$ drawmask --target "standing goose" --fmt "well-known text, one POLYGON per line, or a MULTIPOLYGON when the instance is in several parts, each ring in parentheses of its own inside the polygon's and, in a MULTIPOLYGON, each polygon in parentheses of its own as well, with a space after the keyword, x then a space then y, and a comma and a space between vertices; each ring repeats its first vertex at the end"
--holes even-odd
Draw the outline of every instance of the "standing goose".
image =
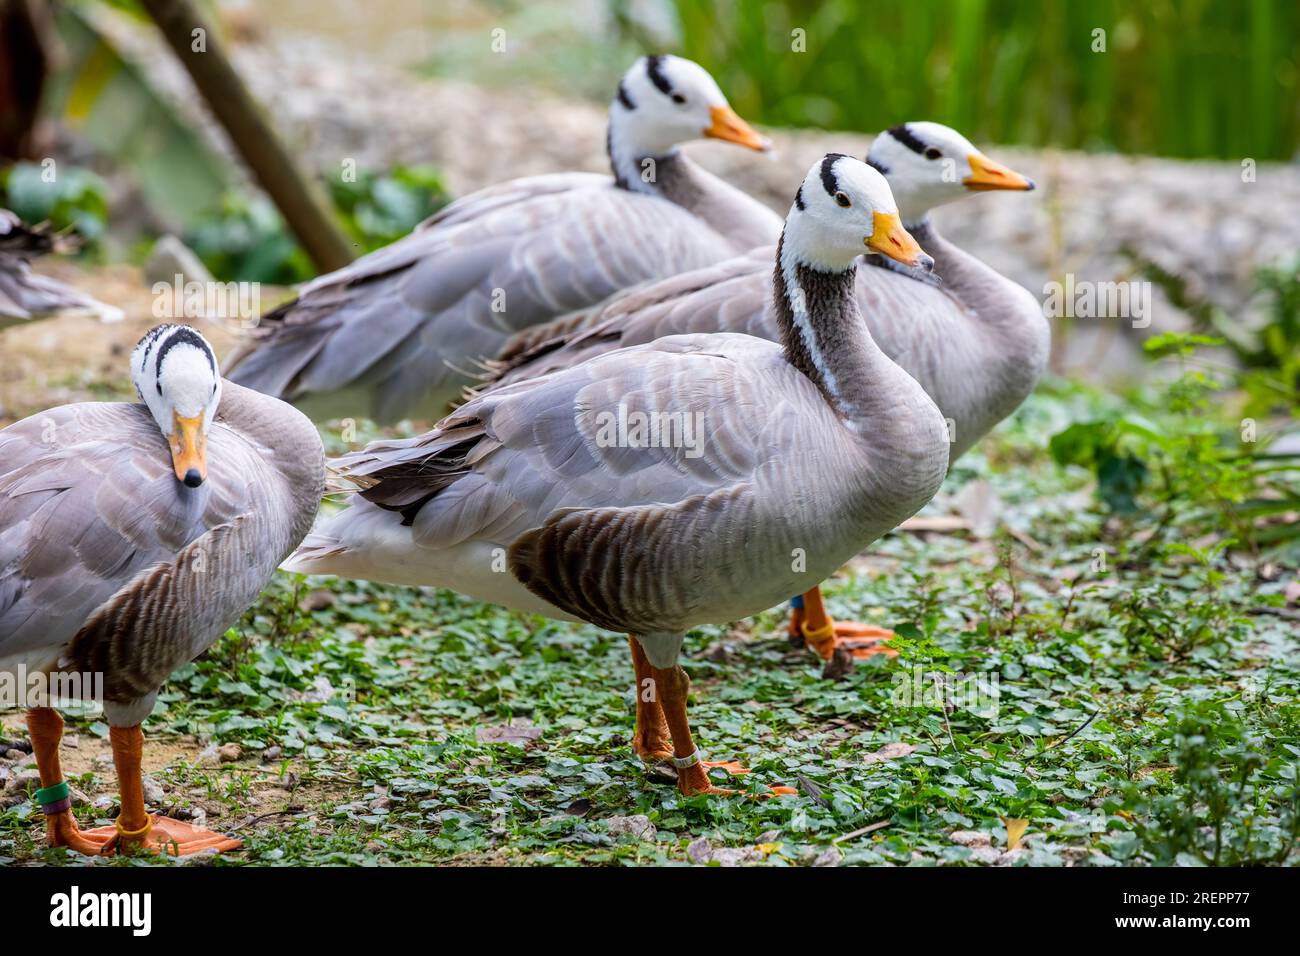
POLYGON ((738 620, 812 586, 870 542, 917 511, 937 491, 947 467, 948 444, 942 416, 918 384, 886 357, 869 336, 853 296, 856 256, 866 246, 915 266, 929 261, 902 227, 887 185, 878 172, 852 158, 831 154, 808 171, 786 220, 772 275, 782 345, 744 334, 675 335, 490 392, 470 401, 421 437, 375 444, 332 463, 361 490, 347 509, 323 523, 285 564, 288 569, 407 584, 438 585, 524 611, 629 633, 638 688, 656 687, 656 700, 639 700, 634 747, 644 760, 673 759, 683 794, 715 792, 695 749, 685 710, 689 679, 676 663, 685 632, 696 625, 738 620))
POLYGON ((119 321, 124 317, 120 310, 100 302, 57 280, 31 272, 30 263, 33 258, 52 252, 67 252, 75 248, 75 244, 41 226, 28 226, 11 210, 0 208, 0 329, 24 322, 62 314, 87 313, 105 322, 119 321))
POLYGON ((145 812, 141 779, 142 723, 153 707, 159 687, 172 671, 199 655, 242 615, 311 526, 323 486, 324 460, 320 437, 308 419, 282 402, 221 380, 211 345, 188 326, 160 325, 146 334, 131 354, 131 371, 141 403, 79 403, 48 410, 0 430, 0 673, 18 676, 18 687, 37 674, 58 682, 82 674, 82 697, 94 689, 90 674, 99 675, 121 797, 121 813, 114 826, 81 833, 73 816, 58 757, 63 721, 52 706, 58 693, 45 692, 28 701, 28 724, 42 788, 35 796, 46 814, 48 842, 89 854, 109 852, 125 844, 183 854, 238 846, 237 841, 145 812))
MULTIPOLYGON (((1025 400, 1045 369, 1049 350, 1049 325, 1032 294, 939 236, 929 221, 930 209, 982 190, 1033 190, 1033 182, 986 157, 958 132, 933 122, 913 122, 885 131, 874 140, 866 161, 884 174, 899 205, 904 225, 934 259, 941 285, 918 280, 879 256, 867 256, 867 263, 884 267, 858 269, 855 297, 881 350, 920 383, 949 421, 953 440, 950 456, 954 460, 1025 400)), ((761 248, 734 259, 624 292, 600 307, 517 335, 502 353, 491 388, 569 366, 608 351, 649 342, 666 335, 701 332, 741 332, 781 342, 781 321, 769 293, 766 272, 772 249, 761 248)), ((796 600, 789 630, 828 660, 837 646, 848 645, 858 657, 879 650, 879 641, 893 636, 889 630, 829 619, 817 587, 796 600)))
POLYGON ((482 359, 496 355, 512 332, 599 302, 632 284, 708 265, 756 245, 776 241, 781 219, 765 206, 709 174, 680 154, 678 144, 705 136, 764 150, 767 142, 733 112, 712 77, 694 62, 667 55, 638 59, 622 80, 610 107, 607 146, 614 177, 585 173, 552 174, 510 181, 467 196, 430 218, 408 237, 306 285, 296 300, 271 312, 227 370, 231 380, 292 402, 315 418, 364 415, 389 424, 407 417, 440 417, 472 380, 472 371, 482 359))

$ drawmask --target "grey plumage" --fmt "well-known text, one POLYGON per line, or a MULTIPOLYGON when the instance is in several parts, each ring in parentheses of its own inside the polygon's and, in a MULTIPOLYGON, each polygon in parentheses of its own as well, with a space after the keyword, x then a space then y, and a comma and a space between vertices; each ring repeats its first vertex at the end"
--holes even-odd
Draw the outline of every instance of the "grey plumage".
POLYGON ((323 487, 323 449, 314 427, 302 415, 282 403, 226 382, 207 446, 212 465, 207 482, 188 489, 173 474, 166 439, 142 404, 82 403, 51 409, 0 430, 0 669, 96 671, 104 673, 106 714, 114 726, 136 724, 152 707, 157 688, 173 670, 201 653, 255 600, 277 566, 309 529, 323 487))
MULTIPOLYGON (((841 265, 821 268, 823 289, 793 297, 808 304, 807 333, 782 328, 787 349, 752 335, 678 335, 598 355, 586 362, 488 391, 472 399, 423 436, 375 443, 332 464, 361 490, 346 510, 323 523, 285 564, 288 569, 413 584, 439 584, 483 600, 635 633, 655 667, 670 666, 686 630, 697 624, 738 619, 816 585, 862 547, 918 510, 936 491, 947 466, 947 440, 938 411, 918 385, 873 345, 847 291, 852 288, 851 251, 841 265), (838 346, 827 358, 838 389, 835 404, 787 358, 790 336, 808 333, 838 346), (614 418, 633 416, 696 427, 699 443, 639 441, 606 432, 614 418)), ((852 160, 844 160, 867 212, 826 212, 826 198, 815 215, 853 224, 871 212, 866 196, 889 192, 879 175, 852 160)), ((791 262, 791 276, 809 281, 791 262)))
MULTIPOLYGON (((911 227, 912 234, 934 259, 941 286, 915 280, 890 268, 858 268, 855 297, 875 341, 888 356, 919 381, 954 426, 953 460, 1026 399, 1045 369, 1049 350, 1049 326, 1032 294, 947 241, 927 222, 911 227)), ((771 296, 769 279, 773 250, 766 246, 715 265, 630 289, 593 308, 517 334, 506 344, 481 391, 544 374, 618 348, 642 344, 665 335, 712 332, 741 332, 779 342, 780 334, 771 296)))
POLYGON ((62 313, 87 313, 108 322, 122 319, 120 310, 100 302, 59 281, 33 272, 30 266, 32 260, 46 254, 71 251, 76 245, 66 237, 57 235, 46 227, 25 225, 12 211, 0 207, 0 328, 62 313))

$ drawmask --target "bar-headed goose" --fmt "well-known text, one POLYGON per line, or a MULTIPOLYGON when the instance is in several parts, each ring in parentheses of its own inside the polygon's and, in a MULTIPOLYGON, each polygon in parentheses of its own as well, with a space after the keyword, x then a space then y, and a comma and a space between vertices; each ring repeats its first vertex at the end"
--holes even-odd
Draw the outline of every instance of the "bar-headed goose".
POLYGON ((676 335, 489 392, 468 402, 422 437, 374 444, 333 463, 361 489, 348 508, 319 526, 285 565, 292 570, 452 588, 482 600, 631 634, 638 687, 656 687, 656 700, 638 703, 637 751, 646 759, 673 758, 685 794, 712 791, 685 716, 688 680, 676 663, 686 630, 703 623, 736 620, 807 589, 922 506, 937 490, 947 467, 948 443, 942 416, 923 390, 874 344, 853 297, 855 260, 865 246, 915 266, 930 262, 901 225, 885 179, 859 160, 833 154, 813 166, 799 189, 777 248, 772 276, 781 346, 747 334, 676 335))
POLYGON ((89 854, 110 852, 124 844, 179 854, 236 847, 237 841, 171 819, 146 815, 141 779, 142 721, 152 710, 159 687, 173 670, 196 657, 237 620, 310 527, 323 489, 324 459, 320 438, 311 422, 287 404, 221 380, 211 345, 189 327, 163 324, 146 333, 131 355, 131 372, 141 403, 81 403, 50 409, 0 430, 0 672, 17 675, 19 688, 37 680, 27 717, 42 787, 35 796, 46 814, 48 842, 89 854), (119 782, 122 810, 114 826, 80 832, 72 812, 58 757, 63 721, 53 707, 58 697, 101 695, 119 782))
POLYGON ((77 244, 70 238, 53 233, 48 227, 27 225, 11 210, 0 208, 0 329, 28 321, 64 314, 86 314, 107 322, 121 321, 123 314, 119 309, 102 303, 55 279, 32 272, 30 265, 32 259, 46 254, 73 251, 77 244))
POLYGON ((707 265, 778 237, 782 221, 770 209, 701 169, 678 152, 678 144, 702 137, 718 138, 761 151, 767 143, 733 112, 711 76, 695 63, 670 55, 638 59, 622 80, 610 107, 607 147, 614 176, 569 172, 514 180, 464 197, 427 221, 412 235, 304 286, 297 300, 267 315, 249 343, 231 360, 230 379, 294 403, 315 418, 364 415, 386 424, 408 417, 440 417, 468 384, 482 359, 494 357, 512 332, 596 303, 635 283, 707 265))
MULTIPOLYGON (((886 267, 858 269, 856 299, 880 348, 919 382, 951 423, 954 460, 1024 401, 1044 371, 1049 353, 1049 325, 1031 293, 939 236, 929 221, 930 209, 983 190, 1032 190, 1034 183, 984 155, 956 131, 934 122, 913 122, 882 132, 873 143, 866 160, 888 179, 905 225, 934 259, 941 285, 918 280, 883 257, 868 256, 866 262, 886 267)), ((648 284, 618 295, 597 308, 517 335, 502 352, 492 388, 578 363, 603 352, 648 342, 665 335, 720 331, 741 332, 781 341, 780 321, 767 290, 768 247, 709 267, 648 284)), ((875 652, 892 631, 860 624, 833 621, 826 615, 819 588, 796 599, 790 625, 792 638, 803 638, 827 660, 837 645, 849 644, 857 657, 875 652)))

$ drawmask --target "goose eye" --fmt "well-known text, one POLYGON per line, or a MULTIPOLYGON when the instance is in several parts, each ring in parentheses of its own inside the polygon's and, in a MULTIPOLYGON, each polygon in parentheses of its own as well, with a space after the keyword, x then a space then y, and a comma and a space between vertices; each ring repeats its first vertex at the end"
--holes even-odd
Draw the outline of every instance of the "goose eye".
POLYGON ((851 206, 851 201, 849 196, 842 191, 840 191, 835 193, 834 197, 839 206, 848 208, 847 207, 851 206))
POLYGON ((924 153, 925 157, 929 160, 936 160, 942 157, 942 151, 935 147, 928 147, 924 153))
POLYGON ((682 105, 686 103, 686 97, 679 93, 673 93, 671 97, 673 101, 677 104, 682 105))

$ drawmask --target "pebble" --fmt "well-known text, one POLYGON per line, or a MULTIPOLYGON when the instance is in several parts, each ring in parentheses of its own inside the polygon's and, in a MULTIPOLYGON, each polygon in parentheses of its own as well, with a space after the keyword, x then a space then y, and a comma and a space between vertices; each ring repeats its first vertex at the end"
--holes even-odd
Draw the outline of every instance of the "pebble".
POLYGON ((632 815, 610 817, 606 822, 608 833, 613 836, 628 835, 644 841, 652 841, 656 838, 657 832, 656 828, 646 815, 632 815))
POLYGON ((40 789, 40 779, 38 770, 17 770, 5 783, 5 791, 19 791, 29 789, 40 789))
POLYGON ((950 838, 953 842, 963 846, 972 847, 989 847, 991 843, 991 837, 989 833, 979 831, 959 830, 951 833, 950 838))
POLYGON ((165 801, 165 788, 154 778, 145 774, 142 780, 144 798, 147 804, 154 806, 159 806, 165 801))

